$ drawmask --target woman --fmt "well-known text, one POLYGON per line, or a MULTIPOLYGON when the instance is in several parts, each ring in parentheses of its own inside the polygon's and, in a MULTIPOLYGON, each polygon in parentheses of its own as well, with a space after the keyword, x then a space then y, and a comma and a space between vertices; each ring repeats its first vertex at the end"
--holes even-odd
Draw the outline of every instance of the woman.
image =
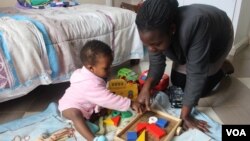
POLYGON ((200 98, 208 95, 224 76, 233 73, 234 69, 232 65, 226 58, 232 46, 233 38, 233 31, 232 24, 226 13, 212 6, 198 4, 180 7, 179 8, 177 0, 146 0, 138 12, 136 19, 136 23, 139 30, 140 38, 149 51, 149 55, 150 65, 148 77, 138 97, 138 101, 146 105, 147 109, 149 109, 150 90, 158 83, 163 73, 164 73, 166 57, 170 58, 173 62, 171 77, 172 84, 180 87, 184 90, 183 105, 181 111, 181 117, 184 129, 193 128, 197 128, 204 132, 207 132, 209 126, 206 121, 197 120, 190 115, 192 108, 197 105, 200 98))

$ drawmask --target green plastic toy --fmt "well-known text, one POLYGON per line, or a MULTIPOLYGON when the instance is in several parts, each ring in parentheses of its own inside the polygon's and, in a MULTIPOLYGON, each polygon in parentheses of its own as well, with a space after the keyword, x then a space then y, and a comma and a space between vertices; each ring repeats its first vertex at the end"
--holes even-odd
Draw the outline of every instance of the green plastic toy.
POLYGON ((43 5, 43 4, 47 4, 52 0, 30 0, 32 6, 43 5))
POLYGON ((114 110, 113 110, 111 114, 113 118, 114 117, 115 117, 121 114, 121 112, 114 110))
POLYGON ((125 68, 123 68, 119 70, 117 76, 118 78, 125 79, 128 81, 136 82, 138 79, 138 74, 137 74, 133 71, 131 69, 125 68))
POLYGON ((133 114, 129 111, 120 112, 120 111, 113 110, 111 114, 112 116, 113 117, 117 117, 115 116, 121 115, 121 117, 122 119, 131 117, 133 114))
POLYGON ((121 116, 124 120, 124 118, 128 118, 132 116, 133 114, 129 111, 124 111, 126 112, 121 112, 121 116))

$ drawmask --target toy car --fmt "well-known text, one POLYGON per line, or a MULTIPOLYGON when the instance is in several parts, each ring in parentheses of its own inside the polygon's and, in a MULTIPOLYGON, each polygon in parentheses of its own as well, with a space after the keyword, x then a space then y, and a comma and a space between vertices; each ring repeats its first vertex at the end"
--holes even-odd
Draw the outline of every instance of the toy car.
POLYGON ((136 82, 138 79, 138 74, 137 74, 133 71, 131 69, 125 68, 123 68, 119 70, 117 76, 118 78, 123 79, 124 79, 129 82, 129 81, 136 82))
MULTIPOLYGON (((168 87, 169 83, 169 76, 167 74, 163 74, 162 78, 158 84, 154 87, 154 90, 158 91, 162 91, 166 89, 168 87)), ((148 74, 148 70, 147 70, 143 72, 142 72, 140 76, 139 75, 139 80, 140 88, 141 90, 142 86, 143 86, 148 74)))

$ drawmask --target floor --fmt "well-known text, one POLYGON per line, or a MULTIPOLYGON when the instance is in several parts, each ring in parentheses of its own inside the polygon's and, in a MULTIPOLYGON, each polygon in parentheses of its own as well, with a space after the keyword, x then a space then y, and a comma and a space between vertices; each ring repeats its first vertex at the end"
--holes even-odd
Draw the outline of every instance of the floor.
MULTIPOLYGON (((249 46, 243 50, 236 55, 233 60, 233 64, 235 67, 235 73, 231 76, 223 80, 220 87, 215 93, 215 94, 209 97, 201 99, 198 106, 199 109, 218 122, 225 124, 250 124, 250 103, 249 105, 250 97, 250 46, 249 46)), ((45 109, 48 105, 52 101, 56 102, 63 94, 65 90, 69 85, 67 81, 66 83, 57 84, 45 86, 40 86, 25 96, 20 98, 1 103, 0 104, 0 124, 20 118, 32 114, 39 112, 45 109)), ((136 72, 140 72, 148 68, 148 62, 146 57, 139 65, 132 67, 136 72)), ((119 68, 124 67, 130 67, 129 63, 127 62, 119 66, 114 68, 111 74, 115 74, 119 68)), ((166 73, 170 74, 171 66, 171 61, 167 61, 166 73)))

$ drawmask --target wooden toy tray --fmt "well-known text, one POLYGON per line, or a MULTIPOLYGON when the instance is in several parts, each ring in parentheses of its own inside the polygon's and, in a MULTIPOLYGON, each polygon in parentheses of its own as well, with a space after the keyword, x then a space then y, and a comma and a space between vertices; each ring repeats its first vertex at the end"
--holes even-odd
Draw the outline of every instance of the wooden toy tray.
POLYGON ((160 140, 156 138, 149 133, 146 132, 146 141, 157 141, 155 140, 164 141, 169 141, 172 139, 176 132, 176 129, 180 126, 181 122, 181 119, 175 117, 163 112, 154 110, 152 111, 148 111, 141 115, 137 115, 134 119, 132 119, 128 125, 123 128, 124 129, 119 130, 114 138, 115 141, 126 141, 126 133, 129 131, 135 131, 136 133, 136 125, 141 122, 148 122, 149 117, 154 116, 168 120, 168 126, 165 128, 164 129, 167 133, 167 134, 163 136, 160 140))

